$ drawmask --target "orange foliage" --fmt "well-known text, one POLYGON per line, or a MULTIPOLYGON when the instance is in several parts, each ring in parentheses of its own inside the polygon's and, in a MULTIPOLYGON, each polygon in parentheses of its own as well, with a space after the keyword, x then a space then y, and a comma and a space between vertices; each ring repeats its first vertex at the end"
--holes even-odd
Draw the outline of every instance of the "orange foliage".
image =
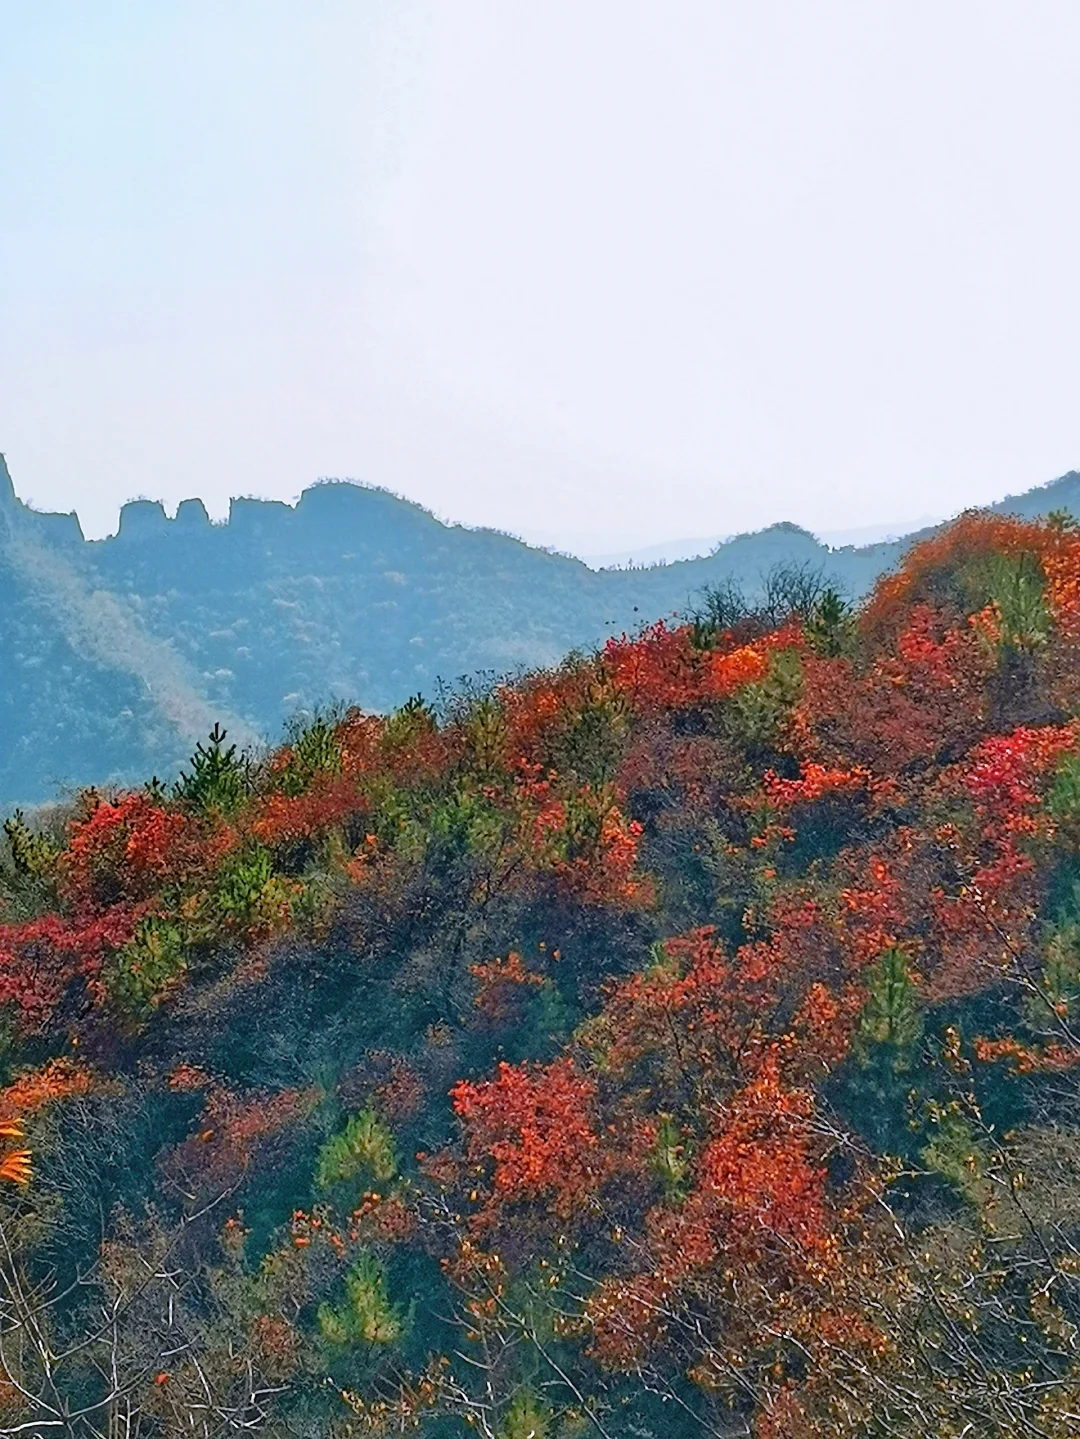
POLYGON ((1061 634, 1068 641, 1080 640, 1080 536, 1074 532, 1050 532, 1044 535, 1041 557, 1042 565, 1047 581, 1047 596, 1053 616, 1061 634))
MULTIPOLYGON (((17 1141, 23 1138, 22 1118, 55 1101, 88 1093, 93 1085, 93 1078, 88 1070, 68 1059, 60 1058, 49 1061, 39 1069, 27 1072, 0 1091, 0 1140, 17 1141)), ((0 1158, 0 1179, 25 1188, 32 1178, 32 1155, 27 1148, 9 1148, 0 1158)))
POLYGON ((168 1076, 168 1087, 175 1092, 193 1092, 209 1086, 212 1081, 210 1075, 200 1067, 181 1062, 168 1076))
POLYGON ((272 1095, 260 1094, 242 1096, 219 1086, 210 1091, 199 1119, 199 1129, 173 1152, 169 1163, 186 1174, 197 1175, 205 1182, 223 1185, 235 1182, 250 1165, 259 1146, 296 1124, 311 1111, 321 1096, 319 1091, 282 1090, 272 1095))
POLYGON ((770 652, 801 645, 802 637, 798 626, 790 625, 749 644, 726 650, 700 651, 693 646, 691 628, 687 625, 671 628, 661 620, 633 638, 609 639, 601 655, 603 669, 616 690, 638 714, 676 710, 729 697, 740 688, 763 678, 768 670, 770 652))
POLYGON ((726 652, 720 651, 713 653, 711 659, 708 691, 704 698, 725 699, 743 686, 763 679, 768 670, 770 654, 777 651, 802 647, 803 638, 799 625, 791 624, 763 637, 752 645, 745 645, 726 652))
POLYGON ((588 1304, 595 1357, 614 1367, 634 1367, 662 1329, 664 1314, 677 1308, 683 1287, 709 1284, 714 1298, 728 1293, 736 1274, 739 1286, 761 1285, 771 1301, 759 1314, 760 1332, 744 1329, 755 1313, 744 1309, 738 1320, 742 1333, 730 1338, 750 1349, 764 1342, 778 1311, 795 1324, 800 1309, 828 1313, 835 1302, 828 1276, 842 1262, 835 1212, 827 1198, 824 1166, 818 1161, 811 1095, 783 1084, 779 1050, 773 1046, 763 1057, 755 1078, 731 1096, 697 1163, 692 1191, 680 1205, 657 1204, 646 1216, 643 1251, 650 1264, 630 1278, 607 1279, 598 1286, 588 1304))
POLYGON ((912 547, 905 555, 903 565, 898 571, 879 580, 863 616, 864 625, 870 632, 897 626, 911 607, 927 597, 927 585, 934 575, 946 570, 957 569, 991 552, 1013 556, 1027 552, 1041 558, 1043 554, 1056 548, 1056 538, 1045 525, 980 511, 969 511, 937 534, 912 547))
POLYGON ((754 1080, 734 1098, 722 1129, 706 1148, 700 1161, 698 1187, 699 1224, 718 1202, 726 1209, 726 1250, 737 1243, 757 1261, 762 1247, 779 1241, 779 1250, 797 1257, 799 1264, 835 1257, 835 1243, 828 1224, 824 1194, 825 1170, 811 1162, 812 1137, 808 1124, 814 1105, 808 1093, 786 1089, 781 1082, 779 1057, 775 1049, 766 1056, 754 1080))
POLYGON ((65 1058, 58 1058, 49 1061, 39 1069, 27 1072, 0 1091, 0 1114, 24 1115, 35 1111, 52 1102, 89 1093, 94 1085, 94 1078, 88 1069, 72 1060, 65 1058))
MULTIPOLYGON (((648 904, 653 893, 649 881, 635 873, 639 842, 644 829, 638 821, 626 820, 617 805, 605 802, 605 797, 586 786, 570 802, 558 796, 548 797, 531 818, 530 852, 537 869, 555 874, 569 893, 591 904, 648 904)), ((542 797, 547 786, 542 783, 531 786, 533 793, 542 797)))
POLYGON ((319 777, 309 788, 296 795, 273 793, 260 800, 250 824, 250 831, 260 843, 270 846, 311 837, 329 830, 351 816, 363 811, 364 805, 352 779, 340 775, 319 777))
POLYGON ((22 1187, 28 1186, 32 1177, 32 1164, 30 1150, 13 1150, 7 1152, 0 1160, 0 1180, 10 1182, 22 1187))
POLYGON ((636 711, 685 708, 699 698, 708 675, 706 658, 692 646, 688 627, 670 628, 660 620, 632 639, 625 636, 608 640, 602 653, 602 663, 614 687, 636 711))
POLYGON ((593 1114, 595 1083, 577 1074, 571 1060, 563 1059, 545 1067, 499 1065, 495 1079, 474 1084, 463 1080, 451 1091, 452 1106, 465 1127, 467 1155, 474 1164, 491 1164, 493 1190, 489 1203, 477 1217, 483 1222, 493 1221, 501 1204, 543 1200, 558 1217, 568 1218, 598 1189, 603 1172, 593 1114))
POLYGON ((524 988, 543 986, 544 976, 525 968, 521 955, 512 950, 505 958, 497 957, 490 961, 471 965, 470 972, 479 982, 473 1004, 492 1021, 505 1022, 515 1009, 514 1000, 524 988))
POLYGON ((225 825, 207 833, 205 823, 181 812, 154 803, 143 793, 133 793, 119 797, 115 802, 100 800, 85 819, 72 823, 61 867, 64 892, 75 911, 94 913, 119 902, 143 900, 166 881, 174 884, 218 861, 235 840, 225 825))
POLYGON ((850 769, 830 768, 811 761, 804 761, 801 766, 801 777, 796 780, 782 779, 769 769, 763 775, 763 784, 770 803, 777 808, 785 809, 797 804, 812 803, 827 794, 852 793, 867 789, 873 780, 869 770, 859 766, 850 769))
MULTIPOLYGON (((24 1187, 28 1185, 32 1177, 32 1165, 30 1150, 9 1148, 0 1158, 0 1179, 24 1187)), ((23 1138, 22 1126, 17 1119, 0 1121, 0 1140, 16 1141, 23 1138)))
POLYGON ((576 718, 591 701, 614 698, 618 688, 603 677, 601 665, 581 665, 549 675, 529 676, 518 685, 502 685, 497 692, 507 725, 507 752, 512 756, 535 758, 545 754, 561 731, 576 718))
POLYGON ((980 1037, 974 1040, 972 1047, 976 1058, 985 1063, 1008 1061, 1016 1072, 1021 1074, 1038 1073, 1059 1073, 1080 1065, 1080 1048, 1054 1043, 1038 1046, 1024 1045, 1014 1037, 993 1040, 980 1037))
POLYGON ((768 669, 768 656, 763 646, 746 645, 726 653, 714 653, 711 658, 709 680, 709 689, 713 697, 725 698, 744 685, 758 681, 764 677, 768 669))

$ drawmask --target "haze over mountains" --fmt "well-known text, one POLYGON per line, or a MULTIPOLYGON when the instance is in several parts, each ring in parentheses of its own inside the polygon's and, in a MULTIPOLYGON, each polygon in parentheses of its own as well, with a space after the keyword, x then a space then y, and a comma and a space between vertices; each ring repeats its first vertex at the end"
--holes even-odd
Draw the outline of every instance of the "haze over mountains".
MULTIPOLYGON (((548 664, 648 620, 683 610, 705 586, 732 579, 753 591, 777 564, 817 567, 852 598, 863 595, 914 538, 831 549, 804 529, 784 523, 728 540, 704 558, 632 569, 595 570, 579 559, 538 549, 500 532, 444 524, 420 506, 378 489, 330 481, 305 490, 295 508, 277 501, 234 499, 227 524, 211 524, 201 500, 186 500, 170 520, 159 503, 140 499, 123 506, 116 536, 85 541, 76 516, 38 513, 20 501, 0 456, 0 656, 5 680, 0 699, 0 807, 43 802, 74 783, 123 783, 153 772, 172 774, 217 719, 244 743, 277 737, 291 715, 339 700, 382 710, 464 675, 502 673, 548 664)), ((993 509, 1032 516, 1063 508, 1080 516, 1080 473, 994 504, 993 509)))
MULTIPOLYGON (((591 568, 598 569, 629 565, 669 563, 705 557, 733 537, 729 534, 668 541, 605 554, 584 554, 580 556, 591 568)), ((925 515, 911 521, 888 523, 836 531, 816 531, 815 538, 832 549, 850 546, 860 547, 886 540, 901 539, 912 533, 942 523, 944 517, 925 515)))

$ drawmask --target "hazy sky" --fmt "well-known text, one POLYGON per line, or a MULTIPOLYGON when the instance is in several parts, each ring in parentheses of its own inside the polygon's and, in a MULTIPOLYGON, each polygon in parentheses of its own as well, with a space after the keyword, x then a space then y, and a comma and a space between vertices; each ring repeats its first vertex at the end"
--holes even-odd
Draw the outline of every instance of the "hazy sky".
POLYGON ((529 0, 0 0, 0 439, 20 493, 43 508, 77 509, 89 534, 109 532, 124 498, 202 496, 219 516, 233 493, 289 498, 322 475, 389 485, 447 517, 585 551, 758 526, 784 517, 824 530, 952 511, 1080 468, 1080 3, 858 0, 529 0))

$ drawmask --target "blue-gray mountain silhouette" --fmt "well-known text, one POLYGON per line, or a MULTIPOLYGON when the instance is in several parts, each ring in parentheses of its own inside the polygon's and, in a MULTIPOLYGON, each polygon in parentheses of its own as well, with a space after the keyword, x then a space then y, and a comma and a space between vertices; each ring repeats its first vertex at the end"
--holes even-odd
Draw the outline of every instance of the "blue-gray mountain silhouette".
MULTIPOLYGON (((171 521, 159 503, 142 499, 123 506, 117 535, 98 541, 85 541, 75 515, 39 514, 20 501, 0 455, 0 665, 0 804, 37 803, 76 783, 111 784, 172 772, 217 718, 240 740, 277 737, 290 715, 338 700, 383 710, 462 675, 541 666, 649 620, 684 610, 704 587, 733 578, 752 592, 777 565, 818 567, 853 599, 863 594, 913 539, 831 551, 800 527, 784 523, 732 539, 705 558, 640 569, 593 571, 579 560, 528 545, 500 532, 444 524, 420 506, 381 490, 344 482, 324 482, 305 491, 296 506, 249 499, 233 499, 227 524, 211 524, 201 500, 185 500, 171 521)), ((1030 516, 1064 508, 1080 516, 1080 472, 994 505, 994 509, 1030 516)))

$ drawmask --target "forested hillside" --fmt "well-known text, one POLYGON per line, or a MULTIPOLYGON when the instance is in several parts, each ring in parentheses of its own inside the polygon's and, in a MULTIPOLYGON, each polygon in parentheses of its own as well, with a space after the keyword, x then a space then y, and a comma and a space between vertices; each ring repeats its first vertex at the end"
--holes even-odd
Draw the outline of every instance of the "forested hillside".
POLYGON ((215 731, 177 777, 114 793, 89 791, 39 825, 9 820, 2 866, 0 1163, 0 1433, 90 1436, 484 1436, 489 1439, 751 1436, 755 1439, 1070 1439, 1080 1409, 1080 534, 1063 515, 1048 523, 972 515, 918 545, 857 611, 798 571, 775 583, 765 609, 718 588, 688 623, 661 623, 513 683, 464 687, 436 713, 415 699, 381 718, 350 710, 297 725, 277 751, 248 757, 215 731))
MULTIPOLYGON (((439 684, 479 672, 505 674, 556 663, 571 649, 588 649, 642 622, 684 611, 705 586, 733 581, 756 593, 777 565, 818 570, 853 600, 899 557, 901 544, 829 551, 804 530, 784 524, 730 541, 709 558, 640 570, 593 572, 578 560, 532 548, 501 533, 444 525, 423 509, 382 491, 332 483, 307 490, 295 508, 279 503, 237 499, 226 524, 212 525, 200 500, 185 501, 170 521, 159 504, 140 500, 124 507, 117 536, 86 543, 74 516, 40 515, 20 503, 0 458, 0 594, 5 606, 0 636, 5 682, 0 694, 0 805, 48 800, 62 786, 135 780, 146 771, 173 769, 217 718, 237 737, 275 739, 290 715, 341 700, 384 712, 418 692, 434 698, 439 684)), ((1072 475, 1011 502, 1009 508, 1034 513, 1080 506, 1080 476, 1072 475)))

